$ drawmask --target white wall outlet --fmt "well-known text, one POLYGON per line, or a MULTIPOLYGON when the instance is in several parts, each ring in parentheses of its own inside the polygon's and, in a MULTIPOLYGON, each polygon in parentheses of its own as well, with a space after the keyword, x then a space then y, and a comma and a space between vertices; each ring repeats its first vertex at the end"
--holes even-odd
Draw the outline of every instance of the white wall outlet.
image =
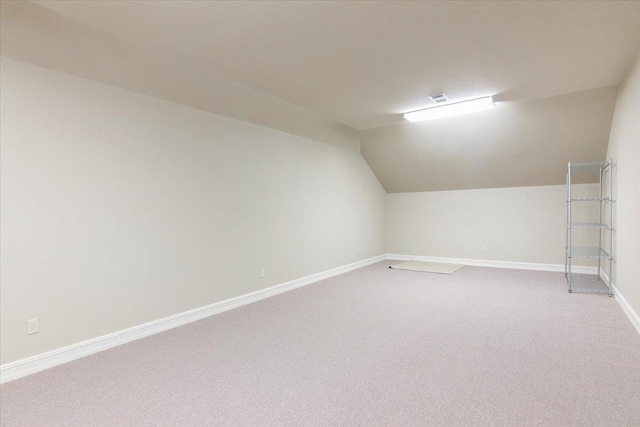
POLYGON ((482 252, 486 252, 486 246, 480 246, 480 251, 482 252))
POLYGON ((33 318, 35 319, 31 319, 27 320, 27 335, 29 335, 39 333, 39 318, 33 318))
POLYGON ((260 278, 264 278, 265 276, 265 270, 266 269, 262 268, 260 270, 260 278))
POLYGON ((465 251, 470 251, 470 245, 465 245, 464 248, 465 251))

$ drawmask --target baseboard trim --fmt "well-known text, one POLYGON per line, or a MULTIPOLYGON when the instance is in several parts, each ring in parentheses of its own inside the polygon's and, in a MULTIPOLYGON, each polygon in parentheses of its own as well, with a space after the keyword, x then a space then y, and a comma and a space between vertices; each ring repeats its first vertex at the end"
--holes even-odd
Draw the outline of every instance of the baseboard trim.
POLYGON ((635 329, 640 335, 640 317, 631 306, 627 301, 622 294, 604 271, 600 270, 602 275, 608 283, 610 283, 612 287, 615 299, 635 329))
MULTIPOLYGON (((469 259, 422 256, 398 254, 386 254, 367 259, 304 277, 195 309, 95 338, 0 366, 0 384, 7 382, 123 344, 161 332, 273 296, 385 260, 395 260, 400 261, 415 260, 448 263, 454 263, 486 267, 558 272, 564 272, 564 265, 469 259)), ((640 332, 640 318, 614 284, 613 288, 616 300, 639 334, 640 332)), ((575 273, 596 274, 597 267, 574 266, 575 273)))
POLYGON ((255 302, 298 288, 372 264, 386 259, 386 255, 381 255, 321 272, 229 299, 167 317, 61 348, 23 359, 0 366, 0 384, 7 382, 77 359, 145 337, 183 325, 242 306, 255 302))
MULTIPOLYGON (((553 264, 531 263, 522 262, 500 261, 472 259, 438 257, 396 254, 387 254, 387 260, 393 260, 404 261, 413 260, 444 263, 452 263, 486 267, 514 269, 556 272, 564 272, 565 264, 553 264)), ((597 274, 597 267, 579 266, 573 266, 572 271, 576 273, 585 274, 597 274)))
POLYGON ((614 285, 614 296, 616 300, 631 323, 640 335, 640 317, 626 300, 623 295, 619 292, 614 285))
MULTIPOLYGON (((565 265, 561 264, 548 264, 500 261, 468 259, 422 256, 398 254, 387 254, 386 259, 391 260, 404 261, 413 260, 434 262, 464 264, 467 265, 500 268, 530 270, 556 272, 564 272, 565 265)), ((607 275, 603 270, 600 270, 601 275, 607 283, 611 283, 616 300, 638 333, 640 333, 640 316, 634 310, 607 275)), ((573 272, 583 274, 596 274, 598 271, 597 267, 579 266, 573 266, 573 272)))

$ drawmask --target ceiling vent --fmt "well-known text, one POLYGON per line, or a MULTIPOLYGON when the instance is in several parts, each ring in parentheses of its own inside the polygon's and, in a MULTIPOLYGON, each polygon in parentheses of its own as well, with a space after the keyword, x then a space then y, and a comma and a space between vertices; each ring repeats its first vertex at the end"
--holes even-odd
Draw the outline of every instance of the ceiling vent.
POLYGON ((449 99, 446 94, 442 93, 440 94, 438 94, 430 96, 429 95, 429 99, 433 102, 437 104, 438 103, 442 103, 448 101, 449 99))

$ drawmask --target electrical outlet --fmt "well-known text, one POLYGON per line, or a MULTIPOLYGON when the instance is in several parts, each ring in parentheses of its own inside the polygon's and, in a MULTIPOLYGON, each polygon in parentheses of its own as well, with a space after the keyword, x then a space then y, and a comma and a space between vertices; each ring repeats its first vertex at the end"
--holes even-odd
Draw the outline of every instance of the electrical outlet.
POLYGON ((470 245, 465 245, 464 248, 465 251, 470 251, 470 245))
POLYGON ((29 335, 39 333, 39 318, 35 318, 33 319, 27 320, 27 335, 29 335))
POLYGON ((265 276, 265 270, 266 269, 262 268, 260 270, 260 278, 264 278, 265 276))
POLYGON ((482 252, 486 252, 486 246, 480 246, 480 251, 482 252))

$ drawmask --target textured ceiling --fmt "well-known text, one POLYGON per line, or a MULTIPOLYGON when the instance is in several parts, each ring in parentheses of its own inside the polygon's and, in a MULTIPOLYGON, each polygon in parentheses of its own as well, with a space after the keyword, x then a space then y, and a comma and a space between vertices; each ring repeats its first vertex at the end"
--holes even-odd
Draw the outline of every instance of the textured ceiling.
POLYGON ((430 105, 427 96, 444 90, 453 101, 494 94, 503 100, 540 98, 618 84, 629 67, 640 45, 640 1, 614 2, 403 2, 388 1, 350 2, 295 2, 277 1, 243 2, 125 1, 48 1, 36 2, 46 7, 147 47, 183 52, 213 70, 217 70, 251 87, 283 99, 357 129, 369 129, 401 121, 398 114, 430 105))

